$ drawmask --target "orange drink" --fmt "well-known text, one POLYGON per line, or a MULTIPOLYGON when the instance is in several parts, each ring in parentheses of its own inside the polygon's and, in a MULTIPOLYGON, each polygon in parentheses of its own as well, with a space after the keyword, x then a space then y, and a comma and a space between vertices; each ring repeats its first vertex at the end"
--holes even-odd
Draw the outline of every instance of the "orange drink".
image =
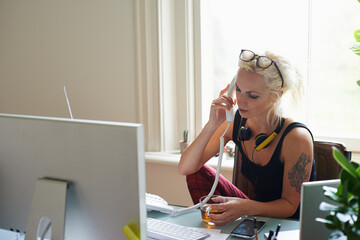
MULTIPOLYGON (((216 205, 217 204, 222 203, 222 201, 218 202, 216 202, 211 199, 209 199, 209 200, 206 204, 201 207, 201 217, 204 222, 210 225, 214 225, 215 224, 210 221, 210 214, 220 214, 226 211, 224 210, 226 209, 212 209, 212 205, 216 205)), ((200 198, 201 203, 206 197, 207 196, 204 196, 200 198)), ((212 198, 217 197, 215 194, 212 198)))

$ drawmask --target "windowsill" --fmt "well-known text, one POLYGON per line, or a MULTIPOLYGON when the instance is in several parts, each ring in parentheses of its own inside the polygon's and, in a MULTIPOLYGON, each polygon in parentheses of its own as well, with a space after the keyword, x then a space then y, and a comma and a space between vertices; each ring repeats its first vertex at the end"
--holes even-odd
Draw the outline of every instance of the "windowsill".
MULTIPOLYGON (((173 151, 175 152, 146 152, 145 155, 145 161, 148 163, 153 163, 177 166, 180 160, 181 154, 177 151, 173 151)), ((221 169, 228 170, 232 170, 233 168, 234 162, 232 157, 228 157, 225 153, 223 157, 221 169)), ((216 168, 218 163, 218 157, 214 157, 208 161, 207 164, 208 165, 212 167, 216 168)))
MULTIPOLYGON (((145 155, 145 159, 147 163, 155 163, 160 164, 177 166, 179 162, 181 154, 177 151, 173 152, 146 152, 145 155)), ((224 157, 222 163, 222 169, 228 170, 232 170, 234 165, 233 158, 229 157, 228 156, 224 154, 224 157)), ((217 162, 218 157, 214 157, 208 161, 207 164, 212 167, 216 168, 217 166, 218 160, 217 162)), ((360 164, 360 154, 356 152, 357 153, 352 153, 352 161, 354 161, 360 164)))

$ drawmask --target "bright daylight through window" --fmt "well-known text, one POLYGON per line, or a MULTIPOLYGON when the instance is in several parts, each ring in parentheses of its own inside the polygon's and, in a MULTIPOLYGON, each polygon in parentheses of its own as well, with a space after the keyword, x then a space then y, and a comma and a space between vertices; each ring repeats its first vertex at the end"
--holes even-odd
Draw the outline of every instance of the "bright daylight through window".
MULTIPOLYGON (((203 90, 204 108, 209 109, 210 101, 219 94, 220 90, 226 86, 236 73, 238 57, 241 49, 259 50, 270 50, 287 58, 297 67, 304 79, 306 95, 303 100, 300 109, 296 111, 295 119, 308 124, 316 136, 335 136, 345 138, 360 138, 360 89, 355 82, 360 79, 360 58, 348 48, 354 42, 353 31, 360 28, 360 6, 356 0, 346 0, 342 1, 334 0, 298 1, 276 0, 272 1, 262 0, 245 1, 231 0, 212 0, 203 2, 201 8, 202 24, 203 79, 206 83, 203 90)), ((203 123, 207 120, 208 116, 206 112, 202 115, 203 123)))

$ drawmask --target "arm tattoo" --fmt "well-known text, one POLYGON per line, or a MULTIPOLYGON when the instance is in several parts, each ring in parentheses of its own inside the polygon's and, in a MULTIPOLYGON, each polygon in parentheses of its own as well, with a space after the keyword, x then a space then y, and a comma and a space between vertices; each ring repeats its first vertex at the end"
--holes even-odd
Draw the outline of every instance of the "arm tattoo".
POLYGON ((306 170, 306 165, 311 162, 310 157, 311 156, 306 156, 306 154, 302 153, 301 154, 297 162, 294 166, 289 172, 288 174, 288 178, 290 181, 291 186, 296 188, 296 191, 300 193, 301 191, 301 186, 304 181, 308 178, 309 174, 306 170))

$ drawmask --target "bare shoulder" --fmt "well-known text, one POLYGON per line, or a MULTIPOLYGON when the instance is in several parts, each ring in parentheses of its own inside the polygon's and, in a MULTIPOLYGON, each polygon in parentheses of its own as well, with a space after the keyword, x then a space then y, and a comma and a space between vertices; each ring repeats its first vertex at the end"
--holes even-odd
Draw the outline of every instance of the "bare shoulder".
POLYGON ((312 161, 313 157, 313 143, 312 138, 310 132, 306 128, 300 127, 295 127, 287 134, 283 142, 282 155, 285 164, 285 168, 284 170, 289 181, 288 183, 296 192, 300 194, 301 188, 301 184, 306 181, 309 181, 311 172, 312 161))
POLYGON ((289 149, 293 150, 295 149, 304 148, 302 147, 309 148, 310 146, 311 150, 313 145, 313 140, 311 134, 308 129, 307 129, 303 127, 296 127, 290 130, 284 139, 283 145, 285 149, 289 149))
POLYGON ((281 153, 283 161, 288 163, 293 164, 300 160, 304 158, 309 159, 307 158, 313 159, 313 140, 310 132, 306 128, 300 127, 295 127, 288 132, 284 139, 282 147, 282 153, 281 153))

